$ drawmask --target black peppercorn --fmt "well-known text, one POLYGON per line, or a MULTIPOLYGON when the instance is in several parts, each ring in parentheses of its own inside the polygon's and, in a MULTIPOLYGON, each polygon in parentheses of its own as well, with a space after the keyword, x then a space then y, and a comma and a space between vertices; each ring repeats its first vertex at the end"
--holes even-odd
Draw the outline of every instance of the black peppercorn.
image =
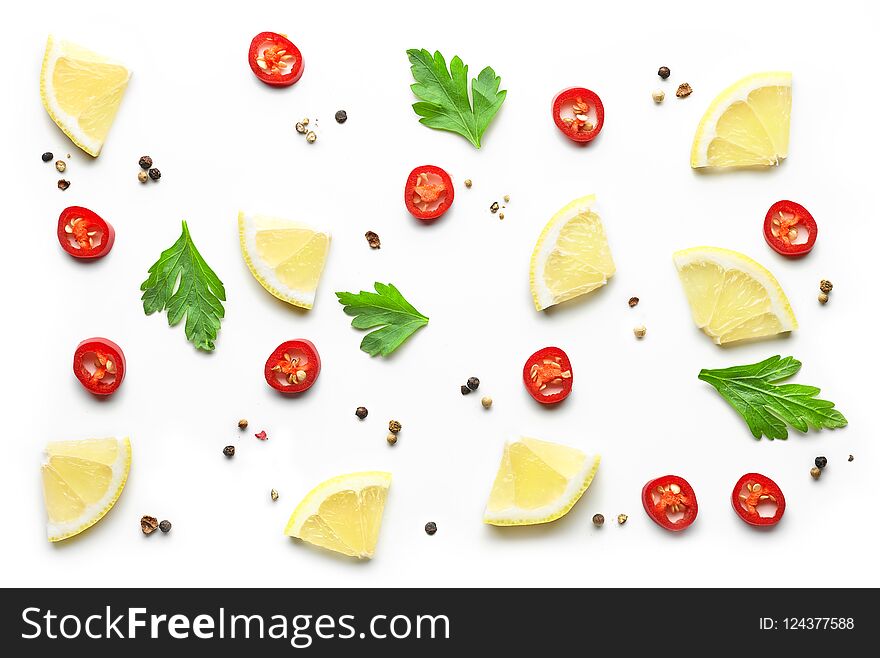
POLYGON ((172 526, 172 525, 169 520, 164 520, 159 523, 159 530, 163 532, 163 533, 167 533, 171 530, 172 526))
POLYGON ((48 162, 54 159, 54 156, 52 152, 46 152, 42 154, 41 158, 43 162, 48 162))
POLYGON ((368 411, 366 407, 360 406, 356 408, 356 415, 359 419, 363 419, 367 417, 368 413, 368 411))
POLYGON ((461 385, 461 393, 462 395, 466 395, 470 393, 471 389, 466 385, 461 385))
POLYGON ((138 164, 141 168, 145 170, 150 169, 153 164, 152 158, 147 155, 140 157, 138 164))
POLYGON ((344 123, 347 119, 347 114, 345 110, 340 110, 335 113, 335 120, 340 124, 344 123))
POLYGON ((152 180, 157 181, 161 178, 161 173, 159 169, 155 168, 150 168, 148 172, 149 176, 152 180))
POLYGON ((235 453, 235 447, 231 445, 227 445, 229 446, 225 446, 223 450, 223 454, 228 457, 233 457, 235 453))
POLYGON ((824 469, 827 465, 827 458, 824 456, 819 456, 815 458, 815 464, 817 468, 824 469))
POLYGON ((603 515, 597 513, 592 517, 592 521, 594 525, 598 527, 603 525, 605 520, 603 515))
POLYGON ((428 522, 425 526, 425 532, 429 535, 434 535, 437 531, 437 526, 435 522, 428 522))
POLYGON ((671 72, 669 68, 665 66, 661 66, 658 71, 658 74, 662 79, 666 79, 670 77, 671 72))
POLYGON ((470 377, 467 381, 467 387, 471 390, 477 390, 480 384, 480 380, 475 377, 470 377))

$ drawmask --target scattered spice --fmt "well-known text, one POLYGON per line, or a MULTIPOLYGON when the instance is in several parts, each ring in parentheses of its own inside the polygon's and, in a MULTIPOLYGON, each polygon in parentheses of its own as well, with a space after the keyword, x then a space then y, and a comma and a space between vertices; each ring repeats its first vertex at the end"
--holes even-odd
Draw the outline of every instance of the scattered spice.
POLYGON ((296 131, 301 134, 306 134, 307 130, 305 126, 302 122, 296 122, 295 127, 296 131))
POLYGON ((464 180, 464 184, 466 188, 470 189, 472 186, 472 180, 469 178, 468 178, 464 180))
POLYGON ((492 398, 488 396, 484 396, 481 400, 481 403, 483 407, 487 409, 491 407, 493 402, 492 398))
POLYGON ((470 390, 477 390, 480 384, 480 380, 476 377, 470 377, 467 381, 467 385, 470 390))
POLYGON ((462 395, 466 395, 471 393, 471 389, 466 385, 465 384, 461 385, 461 393, 462 395))
POLYGON ((301 121, 302 125, 304 126, 308 126, 309 124, 309 119, 307 118, 303 118, 301 121))
POLYGON ((355 413, 358 418, 362 420, 367 417, 368 413, 368 409, 365 407, 361 406, 357 407, 357 408, 355 413))
POLYGON ((818 301, 822 304, 826 304, 829 300, 829 295, 823 292, 818 295, 818 301))
POLYGON ((42 154, 41 158, 43 162, 48 162, 54 159, 54 154, 51 152, 46 152, 42 154))
POLYGON ((161 177, 161 173, 159 169, 155 168, 150 168, 148 172, 150 178, 154 181, 158 181, 161 177))
POLYGON ((490 210, 493 214, 498 212, 500 206, 499 206, 498 202, 493 202, 490 207, 490 210))
POLYGON ((628 304, 630 308, 637 306, 639 302, 640 301, 638 297, 632 297, 628 300, 628 304))
POLYGON ((306 135, 306 140, 309 144, 313 143, 317 140, 317 136, 315 132, 313 131, 309 131, 306 135))
POLYGON ((658 104, 663 102, 665 98, 665 92, 662 90, 656 90, 652 92, 652 98, 654 102, 658 104))
POLYGON ((625 524, 628 518, 629 517, 625 514, 622 513, 618 515, 617 520, 619 525, 621 525, 625 524))
POLYGON ((854 460, 854 457, 851 453, 848 457, 848 461, 851 462, 854 460))
POLYGON ((679 85, 676 91, 676 96, 679 98, 685 98, 692 94, 693 90, 689 84, 685 82, 679 85))
POLYGON ((505 217, 504 213, 502 212, 500 212, 499 215, 499 220, 503 220, 505 217))
POLYGON ((633 332, 636 338, 640 339, 645 337, 646 333, 646 326, 642 325, 634 327, 633 332))
POLYGON ((228 445, 224 447, 223 452, 225 456, 230 458, 234 456, 235 452, 235 447, 232 445, 228 445))
POLYGON ((157 519, 154 516, 143 515, 140 522, 142 531, 145 535, 149 535, 156 530, 159 524, 157 519))
POLYGON ((368 231, 365 233, 365 237, 370 247, 374 249, 379 249, 381 246, 379 235, 372 231, 368 231))
POLYGON ((833 284, 828 280, 824 279, 820 281, 819 289, 824 293, 830 293, 833 288, 833 284))
POLYGON ((599 527, 603 525, 605 520, 603 515, 598 513, 592 517, 592 521, 595 526, 599 527))
POLYGON ((69 188, 70 184, 70 182, 64 179, 59 179, 59 180, 57 184, 59 189, 63 191, 69 188))
POLYGON ((505 203, 509 203, 510 201, 510 195, 504 195, 503 199, 505 203))
POLYGON ((398 439, 398 438, 395 434, 391 433, 389 433, 386 438, 386 442, 387 441, 389 445, 395 445, 398 439))
POLYGON ((153 164, 153 161, 151 157, 147 155, 143 155, 145 156, 141 156, 138 163, 142 170, 147 170, 151 168, 153 164))
POLYGON ((149 180, 147 172, 142 170, 138 172, 137 176, 138 180, 142 183, 146 183, 149 180))
POLYGON ((66 164, 63 160, 59 160, 55 162, 55 167, 58 172, 64 172, 66 169, 66 164))
POLYGON ((238 422, 238 427, 243 430, 247 428, 248 426, 248 421, 245 419, 240 419, 238 422))
POLYGON ((815 479, 819 478, 821 474, 821 470, 817 467, 813 466, 810 471, 810 475, 815 479))
POLYGON ((345 123, 347 119, 347 112, 344 110, 340 110, 335 113, 335 120, 340 124, 345 123))
POLYGON ((396 420, 391 420, 389 423, 389 431, 395 434, 401 431, 402 427, 401 423, 396 420))
POLYGON ((277 490, 273 488, 272 488, 270 492, 270 496, 272 501, 274 502, 278 500, 279 496, 279 494, 277 490))
POLYGON ((166 520, 162 520, 159 524, 159 528, 161 532, 166 533, 170 532, 172 525, 170 521, 166 520))
POLYGON ((820 469, 824 469, 827 465, 827 458, 824 456, 819 456, 815 458, 815 466, 819 468, 820 469))
POLYGON ((658 69, 658 76, 662 79, 669 79, 671 72, 669 68, 670 67, 662 66, 658 69))
POLYGON ((437 526, 435 522, 432 521, 425 524, 425 532, 430 536, 434 535, 437 531, 437 526))
POLYGON ((256 438, 262 441, 264 441, 268 439, 267 432, 266 434, 265 430, 261 430, 260 432, 255 434, 256 438))

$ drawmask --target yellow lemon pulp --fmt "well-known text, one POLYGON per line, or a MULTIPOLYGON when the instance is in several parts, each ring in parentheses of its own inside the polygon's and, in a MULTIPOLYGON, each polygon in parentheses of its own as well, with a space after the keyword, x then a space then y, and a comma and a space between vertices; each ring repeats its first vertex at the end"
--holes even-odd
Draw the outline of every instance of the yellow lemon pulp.
POLYGON ((55 542, 74 536, 98 522, 116 503, 126 483, 131 463, 131 446, 128 438, 120 440, 110 438, 48 443, 45 451, 47 458, 42 467, 42 475, 44 498, 48 519, 47 530, 49 540, 55 542))
POLYGON ((508 442, 505 446, 502 458, 484 514, 484 522, 494 525, 527 525, 551 522, 567 514, 591 483, 600 463, 600 456, 591 457, 577 449, 554 443, 528 438, 523 438, 516 442, 508 442))
POLYGON ((308 309, 312 308, 316 291, 325 263, 330 243, 330 235, 305 224, 283 219, 240 212, 238 221, 242 254, 252 274, 265 289, 276 297, 296 306, 308 309))
POLYGON ((673 258, 696 324, 718 344, 770 336, 796 329, 798 324, 785 293, 772 274, 755 261, 735 251, 711 247, 698 247, 674 253, 673 258))
POLYGON ((743 167, 776 165, 788 155, 791 108, 791 74, 786 72, 757 73, 739 81, 725 90, 715 98, 698 125, 691 152, 691 166, 695 168, 706 167, 743 167))
POLYGON ((349 556, 366 559, 374 555, 388 492, 391 482, 391 474, 383 472, 359 472, 340 476, 327 480, 310 491, 293 512, 285 529, 285 534, 315 545, 349 556))
POLYGON ((41 98, 45 108, 53 120, 78 147, 94 157, 99 155, 117 113, 130 77, 130 71, 124 66, 74 44, 49 36, 41 72, 41 98))

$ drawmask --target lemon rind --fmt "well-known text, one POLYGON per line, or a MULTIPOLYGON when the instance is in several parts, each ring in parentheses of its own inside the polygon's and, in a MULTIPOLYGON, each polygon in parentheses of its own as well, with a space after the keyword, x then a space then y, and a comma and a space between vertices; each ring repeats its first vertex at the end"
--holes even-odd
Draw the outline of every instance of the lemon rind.
MULTIPOLYGON (((121 495, 127 481, 131 464, 131 446, 130 441, 127 437, 119 441, 120 450, 116 460, 111 468, 114 474, 107 492, 102 499, 88 506, 81 516, 90 520, 84 523, 78 520, 61 523, 47 522, 47 537, 50 542, 58 542, 79 534, 100 521, 115 505, 121 495)), ((47 458, 44 464, 49 463, 47 458)))
MULTIPOLYGON (((739 101, 746 101, 750 93, 756 89, 767 86, 792 86, 792 72, 773 71, 752 74, 741 79, 729 86, 715 97, 699 122, 692 145, 691 154, 691 168, 698 168, 710 167, 715 168, 726 168, 712 165, 708 162, 708 146, 717 135, 716 131, 717 121, 732 103, 739 101)), ((773 143, 777 152, 773 160, 768 160, 766 167, 778 165, 781 160, 787 158, 787 153, 780 153, 777 144, 773 143)), ((768 133, 768 138, 772 142, 772 138, 768 133)))

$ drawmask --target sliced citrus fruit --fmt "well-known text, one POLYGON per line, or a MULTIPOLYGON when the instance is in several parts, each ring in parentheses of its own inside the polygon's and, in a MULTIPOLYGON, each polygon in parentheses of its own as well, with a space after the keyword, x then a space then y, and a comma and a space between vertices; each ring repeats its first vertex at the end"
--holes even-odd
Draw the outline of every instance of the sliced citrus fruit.
POLYGON ((788 155, 789 133, 791 109, 791 72, 768 72, 751 75, 730 86, 715 98, 699 123, 691 150, 691 164, 692 168, 711 167, 747 167, 776 165, 788 155))
POLYGON ((752 259, 735 251, 713 247, 696 247, 674 253, 673 259, 689 302, 695 324, 719 345, 736 341, 770 336, 797 329, 798 323, 784 291, 771 273, 752 259))
POLYGON ((532 294, 537 310, 541 310, 592 291, 606 284, 615 271, 615 267, 601 219, 594 209, 595 196, 591 195, 574 200, 555 214, 544 228, 533 251, 530 266, 530 281, 532 294))
POLYGON ((51 34, 48 39, 41 72, 40 89, 42 102, 50 117, 77 146, 93 157, 98 156, 117 113, 131 74, 125 66, 70 42, 54 38, 51 34))
POLYGON ((285 534, 318 546, 353 557, 368 559, 374 555, 391 477, 390 473, 373 471, 342 475, 323 482, 308 493, 293 512, 285 529, 285 534))
POLYGON ((301 308, 312 309, 316 290, 325 264, 330 242, 329 232, 324 232, 303 223, 256 214, 252 215, 241 211, 239 215, 239 231, 242 254, 250 270, 259 283, 275 297, 301 308))
POLYGON ((493 525, 506 526, 529 525, 551 522, 567 514, 588 488, 600 464, 600 456, 589 456, 577 449, 554 443, 524 437, 517 442, 507 442, 484 515, 484 522, 493 525))
POLYGON ((56 542, 75 536, 101 520, 114 505, 121 494, 129 473, 131 461, 131 448, 129 439, 106 438, 48 443, 45 450, 46 460, 42 466, 42 477, 44 498, 48 519, 47 529, 49 541, 56 542))

